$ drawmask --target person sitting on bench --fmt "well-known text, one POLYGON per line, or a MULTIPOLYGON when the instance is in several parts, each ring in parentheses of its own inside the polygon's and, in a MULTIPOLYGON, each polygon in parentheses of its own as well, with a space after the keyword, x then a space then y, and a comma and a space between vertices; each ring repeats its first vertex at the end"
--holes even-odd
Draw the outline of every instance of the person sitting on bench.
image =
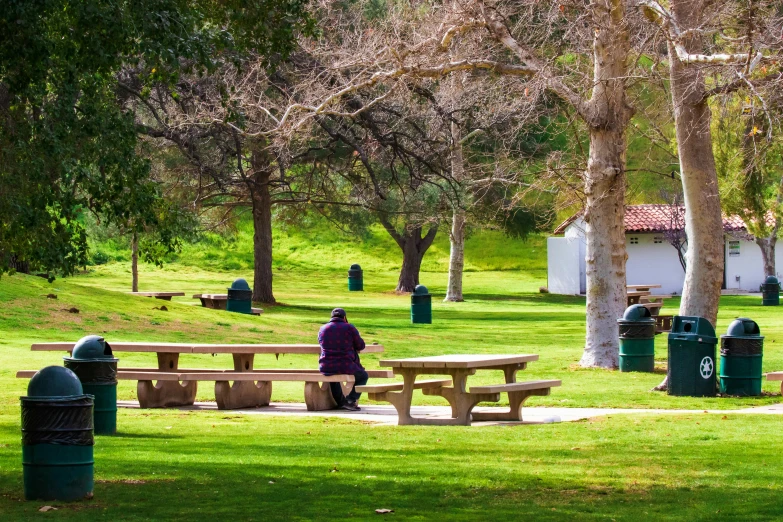
POLYGON ((365 385, 368 380, 368 374, 360 363, 359 352, 365 348, 365 343, 355 326, 347 322, 345 309, 336 308, 332 311, 330 321, 321 327, 318 336, 318 340, 321 350, 319 361, 319 368, 321 373, 328 376, 333 375, 346 374, 353 375, 355 379, 354 387, 347 397, 344 396, 340 383, 330 383, 331 392, 339 408, 351 411, 359 411, 360 409, 357 403, 362 393, 355 392, 355 386, 365 385))

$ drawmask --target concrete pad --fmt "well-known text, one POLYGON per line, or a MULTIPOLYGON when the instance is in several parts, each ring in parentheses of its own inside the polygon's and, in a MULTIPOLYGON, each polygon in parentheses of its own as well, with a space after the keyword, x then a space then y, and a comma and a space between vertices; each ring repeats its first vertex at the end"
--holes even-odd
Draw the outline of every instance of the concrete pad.
MULTIPOLYGON (((523 408, 523 422, 474 422, 472 426, 535 424, 578 421, 596 417, 611 415, 658 414, 762 414, 783 415, 783 404, 772 405, 736 410, 692 410, 646 409, 587 408, 531 407, 523 408)), ((334 417, 387 425, 397 425, 397 413, 392 405, 361 405, 362 410, 357 412, 343 410, 307 411, 304 403, 285 403, 273 402, 268 407, 219 411, 251 415, 281 416, 290 417, 334 417)), ((451 418, 451 409, 447 406, 412 406, 411 415, 428 418, 451 418)), ((198 402, 193 405, 175 408, 184 411, 218 411, 215 402, 198 402)), ((138 401, 118 401, 118 406, 125 408, 139 408, 138 401)), ((488 412, 505 411, 508 408, 478 407, 474 411, 488 412)))

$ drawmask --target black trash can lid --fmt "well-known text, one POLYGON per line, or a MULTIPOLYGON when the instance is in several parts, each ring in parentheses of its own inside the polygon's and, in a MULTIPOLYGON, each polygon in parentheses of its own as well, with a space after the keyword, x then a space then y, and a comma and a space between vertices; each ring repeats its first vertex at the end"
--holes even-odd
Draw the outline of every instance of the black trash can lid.
POLYGON ((421 296, 425 295, 429 295, 428 290, 424 285, 417 285, 413 291, 413 295, 421 296))
POLYGON ((361 270, 361 268, 359 264, 353 264, 350 266, 350 270, 361 270))
POLYGON ((92 360, 117 361, 114 357, 110 346, 102 336, 94 335, 90 335, 84 337, 78 341, 74 346, 71 357, 64 357, 65 360, 87 361, 92 360))
POLYGON ((721 336, 721 338, 728 337, 757 338, 761 338, 760 331, 757 323, 751 319, 747 318, 737 318, 728 326, 726 334, 721 336))
POLYGON ((773 275, 769 275, 765 280, 765 284, 777 285, 779 282, 778 278, 773 275))
POLYGON ((621 320, 619 321, 644 322, 649 322, 654 323, 655 321, 648 308, 640 304, 636 304, 628 307, 625 311, 621 320))
POLYGON ((28 385, 27 394, 30 397, 64 397, 79 396, 83 395, 83 390, 81 382, 74 372, 64 367, 58 366, 48 366, 37 372, 31 379, 28 385))

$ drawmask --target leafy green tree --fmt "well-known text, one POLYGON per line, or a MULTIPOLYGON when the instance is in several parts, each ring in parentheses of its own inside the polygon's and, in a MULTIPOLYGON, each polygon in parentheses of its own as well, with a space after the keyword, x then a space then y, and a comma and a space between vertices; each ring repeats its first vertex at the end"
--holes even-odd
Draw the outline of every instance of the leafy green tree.
MULTIPOLYGON (((134 120, 117 104, 116 73, 128 63, 139 68, 144 89, 152 85, 173 85, 182 70, 208 74, 214 67, 215 56, 238 56, 249 47, 272 62, 292 49, 297 31, 313 32, 313 21, 305 14, 306 0, 266 0, 250 3, 239 0, 156 0, 71 2, 67 0, 0 0, 0 125, 0 274, 23 264, 51 273, 69 274, 87 261, 87 241, 82 215, 90 211, 106 221, 132 224, 140 231, 163 227, 160 187, 149 178, 149 163, 137 155, 137 138, 134 120)), ((176 246, 174 232, 159 231, 156 252, 167 252, 176 246)))

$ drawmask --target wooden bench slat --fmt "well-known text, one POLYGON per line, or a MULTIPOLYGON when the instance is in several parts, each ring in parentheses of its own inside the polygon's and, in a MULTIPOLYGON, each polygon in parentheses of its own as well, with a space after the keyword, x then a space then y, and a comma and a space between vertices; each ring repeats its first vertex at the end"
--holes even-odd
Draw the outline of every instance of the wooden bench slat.
POLYGON ((549 388, 557 386, 561 386, 561 380, 542 380, 538 381, 533 381, 510 383, 484 386, 470 387, 470 393, 484 394, 513 392, 518 391, 523 391, 549 388))
MULTIPOLYGON (((270 369, 255 369, 242 372, 245 373, 257 373, 261 374, 270 373, 280 373, 303 374, 311 373, 316 374, 320 372, 316 369, 285 369, 274 368, 270 369)), ((196 373, 219 372, 235 372, 235 370, 229 369, 215 369, 193 368, 177 368, 176 373, 196 373)), ((365 370, 370 378, 393 378, 395 374, 390 370, 365 370)), ((118 368, 118 372, 159 372, 158 368, 118 368)))
MULTIPOLYGON (((113 352, 142 352, 165 353, 193 353, 210 354, 214 353, 227 354, 320 354, 320 346, 316 344, 207 344, 185 343, 158 343, 110 341, 113 352)), ((31 345, 31 351, 72 351, 75 342, 54 342, 50 343, 35 343, 31 345)), ((385 350, 382 344, 368 344, 361 353, 381 353, 385 350)))
MULTIPOLYGON (((405 388, 402 382, 397 383, 372 385, 355 386, 355 390, 358 392, 367 393, 381 393, 389 391, 401 391, 405 388)), ((414 389, 423 389, 436 388, 450 385, 453 381, 450 379, 434 379, 428 380, 418 381, 414 383, 414 389)))
MULTIPOLYGON (((221 371, 205 371, 187 372, 183 371, 171 372, 149 371, 117 371, 117 378, 121 380, 164 381, 293 381, 316 382, 354 382, 354 375, 341 375, 325 376, 317 372, 301 373, 282 373, 278 372, 272 373, 221 371)), ((21 370, 16 373, 16 378, 31 378, 38 370, 21 370)))

